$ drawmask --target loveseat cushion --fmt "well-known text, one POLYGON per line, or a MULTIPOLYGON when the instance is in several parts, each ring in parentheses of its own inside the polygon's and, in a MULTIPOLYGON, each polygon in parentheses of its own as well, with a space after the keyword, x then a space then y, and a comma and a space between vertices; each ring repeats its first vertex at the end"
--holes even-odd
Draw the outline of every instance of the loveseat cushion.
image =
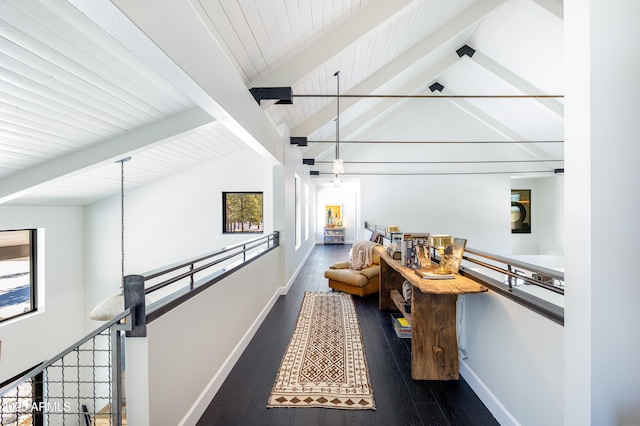
POLYGON ((379 275, 380 268, 379 265, 373 265, 371 266, 363 269, 359 271, 362 275, 364 275, 369 279, 373 278, 375 276, 379 275))
POLYGON ((367 277, 355 271, 348 269, 336 269, 334 270, 328 270, 324 272, 325 277, 329 279, 347 284, 358 287, 363 287, 367 285, 369 281, 367 277))
POLYGON ((353 270, 348 268, 344 269, 330 269, 324 272, 324 276, 329 279, 358 287, 364 287, 369 284, 370 278, 379 275, 379 265, 374 265, 359 271, 353 270))

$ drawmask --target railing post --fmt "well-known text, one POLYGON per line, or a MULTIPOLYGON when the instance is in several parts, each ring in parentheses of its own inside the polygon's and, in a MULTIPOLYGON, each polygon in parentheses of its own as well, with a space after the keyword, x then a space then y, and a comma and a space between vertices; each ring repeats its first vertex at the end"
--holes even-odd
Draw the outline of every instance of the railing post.
POLYGON ((129 337, 146 337, 146 311, 145 300, 144 277, 141 275, 129 275, 124 277, 124 284, 123 284, 125 304, 125 309, 132 308, 132 326, 131 331, 127 331, 126 336, 129 337))
POLYGON ((194 265, 192 262, 190 265, 190 273, 191 271, 190 278, 190 289, 193 289, 194 287, 194 277, 193 273, 194 265))
MULTIPOLYGON (((133 320, 136 309, 131 307, 132 310, 129 316, 130 321, 125 322, 112 325, 110 330, 111 348, 111 367, 112 383, 111 420, 113 425, 122 425, 123 416, 122 409, 123 404, 122 391, 122 349, 121 332, 125 330, 128 334, 134 325, 133 320)), ((126 297, 125 302, 126 305, 126 297)))
MULTIPOLYGON (((511 289, 513 288, 512 281, 513 278, 510 274, 508 277, 508 285, 509 289, 511 289)), ((508 267, 508 271, 511 272, 512 272, 512 270, 511 265, 507 265, 508 267)))
POLYGON ((120 331, 119 327, 116 325, 112 327, 110 334, 111 344, 111 368, 112 384, 111 417, 114 425, 122 425, 122 404, 121 400, 122 388, 121 363, 121 349, 120 331))
POLYGON ((246 244, 243 244, 243 262, 246 262, 246 244))
MULTIPOLYGON (((40 372, 33 377, 32 382, 33 396, 33 400, 39 407, 39 404, 44 402, 44 373, 40 372)), ((32 410, 33 422, 33 426, 44 426, 44 421, 43 410, 32 410)))

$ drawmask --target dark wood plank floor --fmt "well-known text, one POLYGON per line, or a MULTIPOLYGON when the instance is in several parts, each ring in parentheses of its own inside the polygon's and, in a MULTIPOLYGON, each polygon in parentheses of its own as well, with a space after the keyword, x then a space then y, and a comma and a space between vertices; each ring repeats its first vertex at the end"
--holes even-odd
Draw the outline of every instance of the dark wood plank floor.
POLYGON ((378 309, 377 295, 354 299, 361 327, 377 410, 344 410, 321 408, 266 408, 267 400, 283 355, 293 331, 304 293, 308 291, 330 291, 322 272, 335 261, 347 259, 350 246, 317 245, 295 281, 287 296, 280 297, 200 420, 198 425, 390 425, 498 425, 496 421, 464 380, 441 382, 412 380, 410 374, 410 340, 400 340, 394 333, 389 313, 378 309))

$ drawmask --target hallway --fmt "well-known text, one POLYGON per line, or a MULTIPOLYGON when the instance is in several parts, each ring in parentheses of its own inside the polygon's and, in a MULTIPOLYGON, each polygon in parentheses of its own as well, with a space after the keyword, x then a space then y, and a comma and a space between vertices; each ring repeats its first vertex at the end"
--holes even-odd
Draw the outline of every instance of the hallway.
MULTIPOLYGON (((323 272, 331 263, 348 258, 350 245, 317 245, 300 272, 287 296, 280 297, 200 420, 199 425, 386 425, 494 425, 498 423, 463 379, 457 382, 412 381, 410 371, 410 342, 397 338, 393 329, 389 313, 379 310, 377 295, 354 299, 361 327, 377 410, 343 410, 320 408, 266 408, 267 400, 283 355, 293 331, 304 293, 308 291, 329 291, 323 272)), ((238 300, 240 310, 243 302, 238 300)))

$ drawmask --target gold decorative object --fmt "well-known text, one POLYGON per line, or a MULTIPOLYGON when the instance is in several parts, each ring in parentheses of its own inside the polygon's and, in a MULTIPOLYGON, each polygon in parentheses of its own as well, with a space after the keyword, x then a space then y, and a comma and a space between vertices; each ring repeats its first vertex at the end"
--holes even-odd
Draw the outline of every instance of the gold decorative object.
POLYGON ((439 251, 440 259, 440 265, 438 269, 433 272, 440 275, 450 274, 452 272, 446 266, 444 260, 444 253, 446 248, 453 245, 454 241, 453 237, 449 235, 434 235, 430 237, 430 245, 439 251))

